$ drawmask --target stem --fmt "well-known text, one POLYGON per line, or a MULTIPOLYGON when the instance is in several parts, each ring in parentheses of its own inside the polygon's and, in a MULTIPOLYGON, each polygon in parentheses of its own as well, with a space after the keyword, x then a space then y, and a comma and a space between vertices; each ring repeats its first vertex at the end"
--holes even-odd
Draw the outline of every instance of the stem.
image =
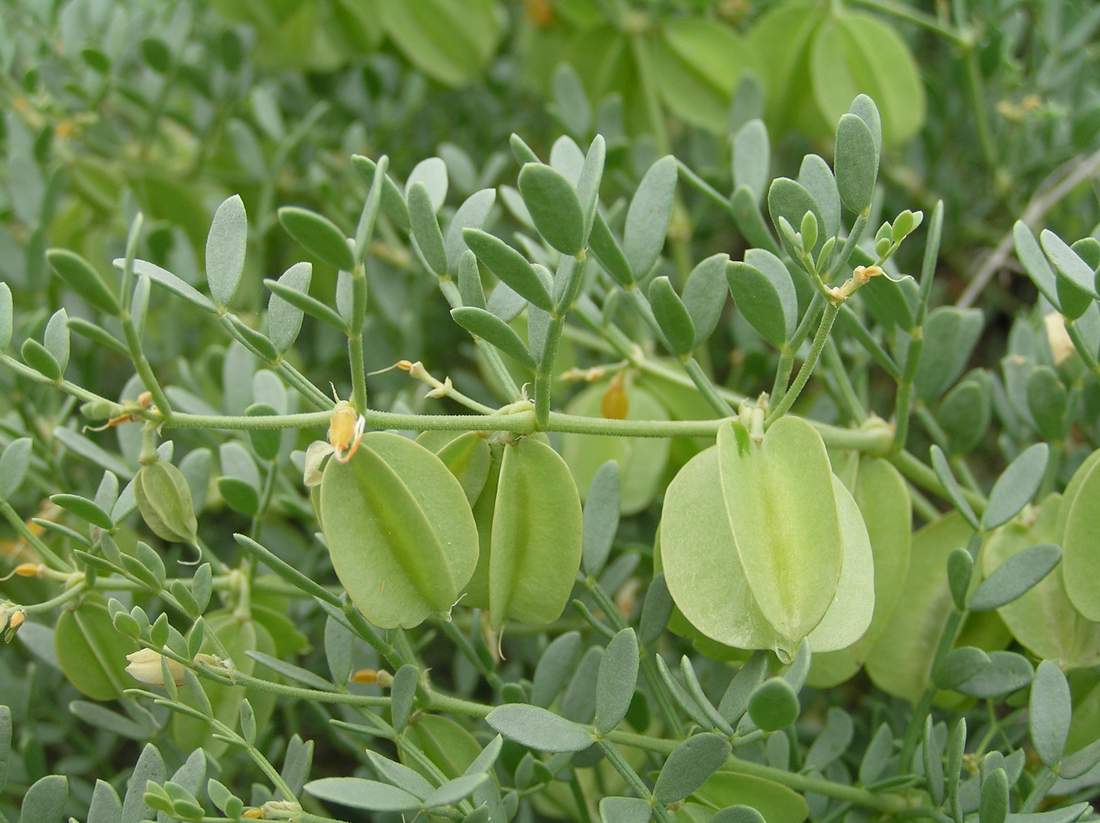
POLYGON ((565 283, 563 291, 550 316, 550 321, 546 333, 543 350, 536 369, 534 388, 535 415, 536 425, 539 430, 545 430, 549 422, 553 364, 556 357, 559 342, 564 326, 566 316, 576 298, 582 282, 584 253, 579 257, 563 256, 560 263, 558 275, 565 283))
POLYGON ((118 318, 121 324, 132 361, 146 389, 151 393, 154 403, 164 417, 170 420, 172 413, 171 406, 144 353, 138 332, 128 311, 122 311, 118 318))
POLYGON ((607 759, 637 794, 651 806, 654 815, 659 821, 672 822, 667 810, 658 802, 649 788, 635 771, 612 744, 602 739, 596 742, 607 759))
POLYGON ((706 400, 716 412, 724 417, 734 417, 736 413, 732 407, 718 392, 714 384, 694 357, 690 357, 682 361, 685 370, 692 381, 706 400))
POLYGON ((353 394, 353 404, 357 411, 361 412, 367 408, 367 393, 365 379, 364 353, 362 336, 367 302, 367 289, 364 264, 360 261, 353 269, 351 282, 352 288, 352 306, 350 328, 348 335, 348 346, 353 394))
POLYGON ((809 353, 802 365, 790 389, 784 395, 776 406, 769 413, 764 425, 769 425, 777 420, 791 408, 811 376, 827 340, 838 311, 838 304, 828 303, 823 313, 809 353))
POLYGON ((854 421, 861 422, 866 418, 867 413, 851 382, 835 341, 830 338, 826 343, 824 351, 825 363, 835 381, 847 412, 854 421))
POLYGON ((981 150, 985 161, 990 170, 995 173, 998 165, 997 148, 993 138, 988 116, 987 99, 975 44, 969 43, 966 49, 964 59, 966 67, 967 86, 969 91, 981 150))
MULTIPOLYGON (((944 499, 949 501, 950 497, 931 468, 926 465, 907 451, 903 450, 896 452, 889 457, 890 462, 910 481, 944 499)), ((986 506, 986 497, 966 488, 961 488, 961 492, 979 517, 984 511, 986 506)))
POLYGON ((0 500, 0 512, 20 536, 25 540, 35 549, 45 562, 54 568, 65 571, 72 571, 72 565, 58 555, 35 534, 29 528, 13 507, 5 500, 0 500))

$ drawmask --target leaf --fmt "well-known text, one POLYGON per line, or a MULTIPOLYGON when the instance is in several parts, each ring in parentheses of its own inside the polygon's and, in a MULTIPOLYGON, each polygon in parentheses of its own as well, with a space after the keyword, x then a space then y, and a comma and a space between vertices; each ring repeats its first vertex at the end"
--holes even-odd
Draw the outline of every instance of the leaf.
POLYGON ((546 311, 553 311, 554 306, 550 293, 532 265, 517 251, 496 237, 478 229, 468 228, 463 233, 467 245, 488 268, 501 280, 532 304, 546 311))
POLYGON ((1028 377, 1026 387, 1028 406, 1038 432, 1043 439, 1053 442, 1063 441, 1067 432, 1068 393, 1057 373, 1053 368, 1044 365, 1035 368, 1028 377))
POLYGON ((412 710, 419 681, 419 671, 415 665, 405 663, 394 675, 391 691, 391 702, 390 706, 392 725, 400 733, 405 727, 412 710))
POLYGON ((971 610, 980 611, 997 608, 1017 600, 1051 573, 1061 559, 1061 550, 1057 545, 1047 544, 1030 547, 1013 555, 1006 560, 978 586, 969 599, 968 606, 971 610))
POLYGON ((585 157, 577 184, 577 193, 585 218, 585 231, 586 243, 588 242, 598 208, 600 188, 606 157, 606 145, 602 135, 597 134, 593 140, 585 157))
POLYGON ((981 782, 981 792, 978 818, 980 823, 1005 823, 1009 806, 1009 785, 1004 769, 997 768, 988 774, 983 775, 981 782))
POLYGON ((281 326, 285 324, 288 331, 291 327, 289 310, 297 310, 299 317, 298 326, 300 331, 301 312, 328 324, 342 333, 346 332, 348 324, 338 312, 310 295, 306 292, 281 281, 285 277, 289 282, 305 280, 299 276, 287 279, 288 275, 300 266, 312 266, 307 263, 299 263, 289 269, 279 281, 264 279, 263 284, 273 293, 269 305, 269 331, 272 335, 272 342, 279 347, 287 336, 272 329, 276 326, 281 326), (278 306, 277 318, 272 315, 278 306))
MULTIPOLYGON (((1037 657, 1053 659, 1065 669, 1085 668, 1100 663, 1100 625, 1089 621, 1075 609, 1066 592, 1065 575, 1062 570, 1047 575, 1017 598, 999 607, 998 614, 1018 641, 1037 657)), ((1069 503, 1068 490, 1064 500, 1058 495, 1050 495, 1040 503, 1034 517, 1014 521, 996 530, 989 538, 982 550, 981 558, 986 577, 995 573, 996 569, 1021 553, 1039 544, 1061 539, 1060 516, 1069 503)))
POLYGON ((1028 718, 1031 740, 1041 761, 1050 768, 1054 768, 1064 754, 1071 723, 1072 703, 1069 683, 1057 663, 1045 659, 1037 667, 1031 688, 1028 718))
POLYGON ((1080 256, 1057 235, 1049 230, 1043 230, 1040 234, 1040 243, 1044 251, 1058 273, 1072 283, 1074 287, 1086 293, 1093 298, 1100 299, 1096 291, 1095 272, 1080 256))
POLYGON ((493 514, 489 568, 489 602, 491 625, 498 631, 509 618, 524 623, 545 624, 557 619, 565 608, 580 564, 582 548, 582 513, 578 493, 567 465, 553 449, 536 439, 526 438, 505 446, 493 514))
POLYGON ((354 256, 343 232, 327 218, 314 212, 296 207, 283 207, 278 210, 278 219, 286 231, 304 248, 311 254, 338 269, 350 271, 356 266, 354 256))
POLYGON ((428 190, 423 183, 417 182, 408 190, 408 206, 412 235, 430 271, 440 277, 446 275, 448 268, 448 260, 444 245, 444 241, 428 190))
POLYGON ((20 351, 22 358, 27 365, 48 379, 56 382, 62 380, 63 375, 61 366, 49 350, 32 338, 26 338, 23 343, 20 351))
POLYGON ((947 436, 951 454, 957 455, 967 454, 978 446, 988 429, 992 413, 991 390, 978 379, 968 377, 951 389, 944 397, 937 412, 937 417, 947 436))
POLYGON ((7 283, 0 282, 0 351, 7 349, 11 342, 13 334, 14 310, 11 290, 7 283))
POLYGON ((758 202, 763 198, 770 175, 770 148, 767 129, 762 120, 754 119, 742 126, 733 137, 733 153, 732 160, 734 188, 746 186, 758 202))
POLYGON ((982 529, 989 530, 1001 525, 1013 517, 1030 501, 1037 491, 1045 473, 1049 454, 1049 447, 1043 442, 1030 447, 1017 456, 1000 476, 991 491, 986 509, 982 517, 982 529))
POLYGON ((679 356, 684 356, 690 353, 695 341, 695 327, 691 316, 683 302, 672 286, 668 277, 661 276, 653 279, 648 290, 649 299, 657 322, 665 336, 673 353, 679 356))
POLYGON ((779 677, 773 677, 763 682, 753 691, 748 703, 748 714, 757 727, 766 732, 779 730, 792 724, 797 718, 800 708, 798 698, 794 690, 787 681, 779 677))
POLYGON ((619 525, 620 515, 620 481, 619 464, 612 459, 599 466, 589 485, 583 509, 583 530, 582 553, 584 572, 591 576, 598 575, 606 563, 619 525))
POLYGON ((1013 227, 1013 236, 1016 253, 1027 274, 1040 292, 1056 309, 1060 309, 1057 279, 1033 234, 1029 227, 1023 221, 1017 220, 1013 227))
POLYGON ((628 287, 634 283, 634 274, 621 246, 611 231, 602 215, 597 211, 594 216, 594 220, 589 238, 590 249, 602 267, 620 286, 628 287))
POLYGON ((601 823, 647 823, 651 820, 652 810, 648 802, 640 798, 626 797, 603 797, 599 803, 599 810, 601 823))
POLYGON ((29 823, 61 823, 64 819, 64 813, 68 798, 68 779, 61 775, 48 775, 37 780, 28 788, 23 798, 20 810, 20 820, 29 823))
MULTIPOLYGON (((811 213, 818 226, 824 225, 824 220, 813 197, 801 183, 786 177, 781 177, 773 180, 769 188, 767 198, 769 212, 774 226, 779 230, 781 226, 781 218, 786 221, 796 230, 801 225, 806 214, 811 213)), ((808 244, 807 251, 815 249, 812 244, 808 244)), ((822 236, 817 244, 818 248, 824 240, 822 236)))
POLYGON ((591 734, 582 726, 536 706, 516 703, 499 706, 486 715, 486 722, 494 729, 505 737, 529 748, 550 752, 576 752, 589 748, 593 742, 591 734))
POLYGON ((837 184, 842 203, 852 212, 861 213, 870 206, 878 173, 879 151, 871 132, 864 120, 854 114, 848 113, 841 116, 837 128, 835 150, 835 164, 837 184))
POLYGON ((760 812, 750 806, 744 805, 734 805, 721 810, 710 818, 710 823, 766 823, 765 819, 760 812))
POLYGON ((451 310, 451 316, 457 323, 473 335, 484 340, 529 369, 534 369, 536 365, 535 359, 517 333, 501 319, 484 309, 466 306, 451 310))
POLYGON ((731 261, 727 268, 727 281, 736 308, 763 338, 774 346, 781 348, 789 333, 780 296, 772 281, 760 270, 747 262, 731 261))
POLYGON ((948 497, 965 520, 976 530, 980 528, 980 524, 970 505, 964 496, 961 489, 951 469, 946 457, 937 445, 931 445, 930 450, 932 468, 946 492, 948 497))
POLYGON ((430 207, 433 214, 438 212, 444 203, 448 189, 448 172, 446 163, 440 157, 431 157, 419 162, 410 173, 405 184, 405 198, 409 198, 411 190, 415 185, 419 184, 424 186, 429 196, 430 207))
POLYGON ((695 328, 693 347, 698 346, 712 335, 721 317, 725 306, 727 288, 726 271, 729 260, 729 256, 723 252, 706 258, 692 270, 685 283, 681 297, 695 328))
POLYGON ((618 632, 608 645, 601 660, 596 687, 596 702, 595 725, 600 734, 606 734, 616 727, 626 715, 636 688, 639 668, 639 648, 634 629, 628 627, 618 632))
POLYGON ((246 211, 240 195, 233 195, 221 203, 215 212, 206 242, 205 260, 208 285, 216 303, 221 306, 227 306, 236 294, 244 268, 248 227, 246 211))
POLYGON ((384 0, 375 6, 379 19, 386 32, 403 55, 416 67, 434 80, 451 88, 467 85, 479 75, 495 53, 505 20, 494 3, 484 0, 461 2, 454 0, 426 0, 411 4, 396 0, 384 0))
POLYGON ((0 456, 0 499, 8 499, 16 492, 22 483, 30 464, 33 446, 33 441, 27 437, 23 437, 11 441, 0 456))
POLYGON ((458 433, 438 431, 439 432, 424 432, 417 438, 417 442, 434 452, 460 482, 471 506, 475 504, 486 484, 491 467, 492 460, 489 446, 481 432, 458 433))
MULTIPOLYGON (((135 273, 147 277, 153 282, 194 305, 210 313, 216 313, 217 309, 211 300, 186 282, 174 274, 152 263, 142 260, 135 260, 133 264, 135 273)), ((126 262, 122 259, 116 259, 112 262, 116 268, 122 268, 126 262)))
POLYGON ((822 771, 847 751, 854 734, 852 717, 842 709, 834 706, 829 708, 826 714, 825 726, 812 743, 803 762, 803 768, 813 771, 822 771))
POLYGON ((496 194, 495 189, 482 189, 472 194, 459 206, 448 224, 444 237, 444 245, 447 258, 448 271, 452 273, 457 270, 460 258, 467 249, 463 234, 466 228, 478 228, 483 226, 488 218, 495 202, 496 194))
MULTIPOLYGON (((268 303, 267 324, 267 334, 279 352, 284 353, 293 345, 300 332, 303 319, 303 302, 310 301, 323 305, 308 295, 312 274, 312 265, 305 261, 292 266, 283 273, 277 281, 265 280, 265 284, 276 283, 279 290, 273 289, 268 303), (284 298, 287 291, 306 299, 296 304, 288 301, 284 298)), ((340 318, 334 311, 330 317, 340 318)), ((343 328, 341 323, 337 328, 343 328)))
POLYGON ((724 764, 731 751, 730 743, 721 735, 706 733, 693 735, 679 745, 670 753, 657 778, 653 791, 656 800, 664 806, 679 802, 700 788, 712 774, 724 764))
POLYGON ((96 270, 80 255, 64 249, 51 249, 46 252, 46 259, 55 273, 74 291, 96 308, 108 314, 117 315, 121 309, 117 297, 100 273, 96 270))
MULTIPOLYGON (((838 236, 841 225, 841 203, 837 183, 832 171, 823 158, 815 154, 805 155, 800 167, 798 181, 811 195, 824 221, 822 228, 825 238, 838 236)), ((815 245, 807 240, 807 245, 815 245)))
POLYGON ((102 529, 110 530, 115 526, 110 516, 92 501, 77 495, 65 494, 55 494, 50 497, 51 502, 63 509, 70 512, 89 523, 102 529))
POLYGON ((583 249, 585 241, 585 219, 581 204, 573 187, 560 173, 551 167, 540 163, 526 163, 521 170, 518 179, 518 187, 538 232, 548 244, 563 254, 576 255, 583 249))
POLYGON ((376 781, 350 777, 336 777, 316 780, 306 783, 304 788, 307 793, 321 800, 354 808, 383 812, 399 812, 410 811, 420 808, 421 804, 417 797, 398 787, 376 781))
POLYGON ((424 799, 424 807, 429 809, 453 805, 470 795, 489 779, 489 774, 482 772, 481 773, 464 775, 449 781, 436 789, 424 799))
POLYGON ((68 316, 65 309, 60 309, 50 317, 45 329, 43 339, 44 346, 58 364, 60 371, 64 372, 68 365, 70 352, 70 338, 68 320, 68 316))
POLYGON ((677 177, 677 161, 672 155, 666 155, 651 165, 642 179, 632 199, 626 215, 623 248, 631 270, 639 276, 645 276, 653 267, 664 245, 670 220, 677 177))
MULTIPOLYGON (((399 227, 404 229, 409 227, 409 216, 404 196, 388 172, 383 179, 381 195, 381 210, 399 227)), ((377 165, 373 159, 356 154, 352 156, 352 163, 367 182, 373 185, 374 176, 377 165)))
POLYGON ((434 454, 412 441, 393 434, 374 432, 365 435, 355 456, 347 464, 331 459, 325 467, 321 488, 321 521, 333 566, 349 596, 370 622, 384 628, 416 626, 432 613, 447 613, 458 599, 478 560, 478 537, 472 514, 460 483, 434 454))
POLYGON ((144 801, 145 788, 148 782, 162 783, 166 775, 163 759, 158 749, 152 743, 146 743, 135 766, 127 780, 120 823, 136 823, 151 816, 151 813, 144 801))
POLYGON ((141 466, 134 483, 134 492, 138 508, 146 525, 159 537, 167 541, 193 544, 196 538, 197 522, 188 483, 180 470, 163 459, 141 466))
POLYGON ((1012 652, 994 651, 989 654, 990 663, 968 679, 954 688, 956 691, 969 696, 984 699, 999 698, 1026 687, 1032 681, 1033 671, 1031 663, 1023 656, 1012 652))
POLYGON ((531 702, 540 707, 548 707, 558 695, 569 679, 570 674, 576 669, 582 647, 580 634, 574 630, 558 636, 551 641, 539 659, 532 679, 531 702))
POLYGON ((577 136, 586 135, 591 127, 592 121, 592 113, 589 101, 577 72, 569 63, 561 62, 555 70, 552 79, 554 106, 555 113, 567 130, 577 136))

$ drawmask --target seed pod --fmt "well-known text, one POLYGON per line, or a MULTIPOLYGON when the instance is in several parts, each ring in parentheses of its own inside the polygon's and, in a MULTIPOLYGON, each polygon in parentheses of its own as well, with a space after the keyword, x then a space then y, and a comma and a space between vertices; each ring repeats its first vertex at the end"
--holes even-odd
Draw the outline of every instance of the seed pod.
POLYGON ((136 477, 134 487, 138 508, 147 526, 158 536, 167 541, 192 544, 196 541, 197 525, 190 488, 184 475, 176 466, 162 460, 141 467, 136 477))
POLYGON ((54 639, 58 662, 67 679, 82 693, 93 700, 112 700, 118 697, 123 689, 134 685, 125 672, 127 662, 126 656, 138 648, 135 642, 117 632, 101 598, 97 596, 89 596, 75 609, 65 609, 58 620, 54 634, 54 639))
POLYGON ((454 605, 476 566, 478 555, 477 530, 463 487, 434 453, 414 442, 393 434, 375 431, 364 436, 356 455, 348 462, 328 461, 320 488, 321 521, 334 569, 354 603, 370 622, 384 628, 416 626, 432 613, 446 613, 454 605))
POLYGON ((491 623, 494 629, 500 629, 508 619, 526 623, 545 624, 557 619, 565 608, 580 564, 582 547, 582 513, 578 492, 568 467, 558 453, 544 443, 529 437, 505 447, 493 514, 489 566, 489 600, 491 623))

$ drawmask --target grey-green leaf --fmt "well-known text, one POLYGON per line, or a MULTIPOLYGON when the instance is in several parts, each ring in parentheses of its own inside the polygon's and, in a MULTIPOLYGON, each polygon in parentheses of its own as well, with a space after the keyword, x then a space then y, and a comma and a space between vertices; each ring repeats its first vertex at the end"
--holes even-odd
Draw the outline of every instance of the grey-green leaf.
POLYGON ((46 258, 54 272, 71 288, 96 308, 110 314, 117 314, 120 309, 116 296, 102 276, 91 264, 78 254, 64 249, 51 249, 46 252, 46 258))
POLYGON ((349 271, 354 268, 355 262, 353 253, 343 232, 326 217, 308 210, 296 207, 283 207, 278 210, 278 219, 289 234, 304 248, 318 258, 338 269, 349 271))
POLYGON ((766 126, 760 119, 754 119, 745 124, 734 136, 732 161, 734 186, 738 188, 746 185, 758 202, 763 197, 769 177, 770 163, 770 148, 766 126))
POLYGON ((603 568, 611 549, 618 528, 620 517, 620 480, 618 463, 610 459, 599 467, 590 484, 583 508, 583 549, 582 560, 585 573, 592 576, 598 575, 603 568))
POLYGON ((1032 683, 1029 704, 1029 730, 1035 750, 1044 764, 1052 768, 1063 756, 1069 733, 1072 713, 1072 700, 1069 685, 1064 674, 1055 661, 1045 660, 1038 665, 1032 683))
POLYGON ((398 812, 411 811, 420 807, 421 801, 409 792, 394 786, 376 781, 350 777, 321 778, 306 784, 305 791, 318 799, 354 808, 383 812, 398 812))
POLYGON ((517 333, 502 320, 486 310, 473 307, 460 307, 452 310, 451 315, 458 324, 475 336, 484 340, 527 367, 533 369, 537 363, 517 333))
POLYGON ((878 173, 879 151, 870 127, 862 118, 854 114, 848 113, 841 116, 837 129, 834 165, 841 200, 845 207, 854 212, 860 213, 870 206, 878 173))
POLYGON ((466 228, 463 233, 467 245, 486 266, 501 280, 532 304, 548 312, 553 310, 553 302, 550 293, 534 268, 528 260, 511 246, 494 236, 476 228, 466 228))
POLYGON ((601 660, 597 679, 595 725, 602 734, 606 734, 616 727, 626 715, 636 688, 639 666, 639 650, 637 638, 633 628, 628 627, 618 632, 608 645, 601 660))
POLYGON ((777 347, 782 346, 787 337, 788 329, 780 296, 770 279, 759 269, 747 262, 731 261, 727 267, 727 282, 736 308, 756 331, 768 342, 777 347))
POLYGON ((1058 273, 1067 279, 1076 287, 1094 298, 1098 297, 1096 290, 1095 273, 1091 267, 1067 244, 1060 237, 1049 230, 1043 230, 1040 234, 1040 243, 1044 251, 1058 273))
POLYGON ((499 706, 487 715, 486 720, 491 727, 507 738, 533 749, 550 752, 576 752, 590 747, 593 742, 590 732, 582 726, 537 706, 516 703, 499 706))
POLYGON ((578 196, 572 185, 558 171, 547 165, 539 163, 528 163, 521 169, 518 180, 518 187, 538 232, 548 244, 563 254, 575 255, 581 251, 585 242, 585 216, 578 196))
POLYGON ((413 237, 429 269, 439 277, 447 274, 447 256, 445 250, 443 237, 428 190, 422 182, 412 184, 408 192, 408 209, 413 237))
POLYGON ((1053 571, 1061 559, 1061 548, 1052 544, 1041 544, 1018 552, 1007 559, 985 580, 978 586, 969 599, 968 606, 973 612, 998 608, 1019 598, 1053 571))
POLYGON ((666 155, 655 162, 644 175, 631 201, 626 217, 623 248, 631 269, 637 276, 642 277, 651 270, 664 245, 670 220, 677 177, 677 161, 672 155, 666 155))
POLYGON ((1033 497, 1041 484, 1046 468, 1049 455, 1049 446, 1043 442, 1031 446, 1014 459, 997 480, 990 494, 988 504, 982 518, 982 529, 989 530, 1005 523, 1018 513, 1033 497))
POLYGON ((64 818, 64 811, 68 796, 68 779, 61 775, 48 775, 37 780, 27 791, 23 798, 20 811, 20 820, 29 823, 60 823, 64 818))
POLYGON ((691 736, 672 751, 661 770, 654 786, 653 793, 658 802, 668 805, 684 799, 700 788, 710 775, 724 764, 731 751, 730 743, 721 735, 708 733, 691 736))
POLYGON ((6 349, 10 343, 13 335, 14 323, 14 311, 12 294, 9 285, 0 281, 0 350, 6 349))
MULTIPOLYGON (((300 332, 304 314, 302 308, 292 304, 278 294, 273 292, 268 302, 267 331, 268 336, 279 352, 284 352, 292 346, 300 332)), ((277 282, 284 289, 288 289, 307 297, 312 275, 312 265, 307 262, 301 262, 292 266, 281 275, 277 282)))
POLYGON ((980 527, 978 519, 969 503, 965 498, 959 485, 942 450, 934 444, 930 449, 932 468, 943 486, 949 498, 967 522, 976 530, 980 527))
POLYGON ((690 353, 695 343, 695 329, 693 320, 684 303, 674 289, 668 277, 656 277, 651 283, 648 292, 654 315, 674 355, 682 356, 690 353))
POLYGON ((695 329, 694 345, 697 346, 711 336, 715 329, 725 308, 727 291, 726 268, 730 257, 724 253, 718 253, 706 258, 695 267, 689 275, 683 289, 682 300, 693 322, 695 329))
POLYGON ((206 273, 209 289, 217 304, 223 306, 231 302, 238 288, 244 268, 248 227, 246 211, 240 195, 235 194, 221 203, 215 213, 208 234, 205 250, 206 273))

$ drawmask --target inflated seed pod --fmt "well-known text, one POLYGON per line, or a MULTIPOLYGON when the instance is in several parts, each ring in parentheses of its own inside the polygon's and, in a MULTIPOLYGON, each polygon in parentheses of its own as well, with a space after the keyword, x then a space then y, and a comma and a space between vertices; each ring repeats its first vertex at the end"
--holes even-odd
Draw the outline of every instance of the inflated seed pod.
POLYGON ((458 600, 478 561, 478 536, 472 513, 463 486, 434 453, 411 440, 391 433, 375 432, 364 435, 359 448, 348 462, 330 459, 324 471, 320 495, 321 523, 335 572, 352 600, 369 621, 383 628, 416 626, 432 613, 447 613, 458 600))
POLYGON ((567 464, 550 446, 535 438, 530 437, 505 445, 492 517, 488 582, 490 615, 493 628, 500 629, 507 620, 544 625, 558 618, 567 604, 580 563, 582 546, 582 510, 576 486, 567 464))
POLYGON ((177 467, 163 460, 159 460, 141 467, 135 479, 134 490, 138 508, 147 526, 158 536, 167 541, 193 544, 196 538, 197 526, 190 489, 185 476, 177 467))
POLYGON ((77 608, 62 610, 53 635, 58 663, 66 677, 81 693, 94 700, 112 700, 120 696, 123 689, 136 685, 125 670, 127 664, 126 655, 138 649, 136 643, 116 630, 101 597, 92 595, 85 598, 77 608))

